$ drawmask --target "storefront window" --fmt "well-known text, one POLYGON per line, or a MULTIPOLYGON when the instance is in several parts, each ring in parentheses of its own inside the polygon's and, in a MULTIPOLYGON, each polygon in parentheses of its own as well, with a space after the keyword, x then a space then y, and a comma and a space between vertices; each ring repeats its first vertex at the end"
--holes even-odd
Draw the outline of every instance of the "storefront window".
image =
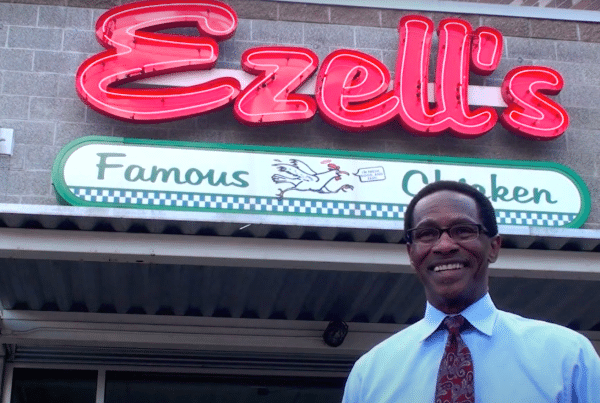
POLYGON ((138 373, 107 372, 106 381, 105 403, 206 403, 236 403, 240 402, 249 403, 339 403, 342 399, 344 379, 295 378, 262 376, 258 377, 241 376, 237 377, 228 376, 224 377, 176 374, 138 373))
POLYGON ((13 381, 12 388, 11 403, 94 403, 96 399, 97 375, 97 371, 67 370, 45 369, 15 368, 13 374, 13 381))

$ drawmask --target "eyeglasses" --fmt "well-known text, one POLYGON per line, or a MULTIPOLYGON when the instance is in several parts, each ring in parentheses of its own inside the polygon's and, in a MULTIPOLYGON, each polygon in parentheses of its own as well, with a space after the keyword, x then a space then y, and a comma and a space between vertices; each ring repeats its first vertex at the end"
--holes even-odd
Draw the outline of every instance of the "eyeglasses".
POLYGON ((457 224, 447 228, 427 227, 409 229, 406 234, 407 241, 410 242, 425 244, 433 244, 439 240, 443 232, 447 232, 450 237, 451 238, 456 241, 465 241, 475 239, 482 233, 487 234, 487 232, 481 224, 457 224))

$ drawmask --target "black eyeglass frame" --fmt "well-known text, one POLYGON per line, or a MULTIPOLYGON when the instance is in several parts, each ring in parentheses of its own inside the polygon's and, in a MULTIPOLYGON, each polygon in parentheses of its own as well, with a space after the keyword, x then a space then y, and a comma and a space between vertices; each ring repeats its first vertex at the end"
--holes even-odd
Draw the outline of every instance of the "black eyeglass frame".
MULTIPOLYGON (((463 241, 475 239, 482 233, 489 236, 489 232, 482 224, 472 223, 459 223, 461 224, 456 224, 449 227, 442 228, 436 227, 422 227, 422 229, 432 229, 439 231, 438 237, 430 243, 426 242, 415 242, 427 245, 428 244, 432 244, 438 241, 441 237, 444 232, 448 233, 449 237, 455 241, 460 242, 461 240, 453 238, 449 231, 456 226, 476 226, 478 230, 477 236, 469 239, 462 240, 463 241)), ((415 230, 421 229, 417 226, 406 231, 405 238, 407 243, 415 243, 412 238, 411 233, 415 230)))

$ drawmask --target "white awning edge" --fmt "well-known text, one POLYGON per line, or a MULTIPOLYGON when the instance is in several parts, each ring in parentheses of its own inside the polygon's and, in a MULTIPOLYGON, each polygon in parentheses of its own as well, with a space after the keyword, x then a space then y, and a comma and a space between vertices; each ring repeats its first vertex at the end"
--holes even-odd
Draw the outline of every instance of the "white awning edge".
MULTIPOLYGON (((332 271, 352 271, 394 273, 412 273, 406 248, 402 245, 383 243, 368 243, 255 238, 150 234, 8 228, 0 228, 0 258, 16 259, 79 260, 118 263, 171 264, 235 267, 255 267, 279 269, 298 269, 332 271)), ((503 249, 497 262, 491 266, 491 276, 503 277, 588 280, 600 281, 600 267, 597 253, 547 250, 503 249)))

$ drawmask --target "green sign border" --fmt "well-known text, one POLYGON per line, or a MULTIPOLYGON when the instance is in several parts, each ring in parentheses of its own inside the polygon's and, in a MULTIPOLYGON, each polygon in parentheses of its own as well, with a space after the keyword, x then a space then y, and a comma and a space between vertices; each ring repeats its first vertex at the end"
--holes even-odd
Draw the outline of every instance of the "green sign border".
MULTIPOLYGON (((115 209, 115 204, 92 202, 88 202, 77 197, 69 189, 65 182, 63 173, 66 162, 72 153, 79 148, 89 144, 135 145, 185 148, 190 149, 219 150, 246 152, 258 152, 274 154, 285 154, 313 156, 320 156, 395 161, 413 161, 423 163, 440 163, 456 165, 475 165, 493 167, 520 168, 525 169, 540 169, 557 172, 564 175, 572 181, 578 190, 581 198, 581 208, 577 215, 566 227, 577 228, 584 224, 590 212, 591 206, 591 200, 589 191, 585 183, 577 173, 571 169, 558 163, 550 162, 464 158, 440 156, 418 155, 349 151, 322 149, 261 146, 213 143, 186 142, 182 141, 136 139, 116 137, 96 136, 85 136, 70 142, 61 149, 54 162, 52 170, 52 181, 60 203, 81 206, 110 207, 115 209)), ((152 205, 151 209, 162 210, 181 210, 176 207, 152 205)), ((276 212, 238 212, 242 213, 279 215, 276 212)), ((141 206, 131 205, 126 208, 135 208, 148 209, 149 206, 141 206)), ((325 200, 313 199, 317 201, 331 201, 325 200)))

